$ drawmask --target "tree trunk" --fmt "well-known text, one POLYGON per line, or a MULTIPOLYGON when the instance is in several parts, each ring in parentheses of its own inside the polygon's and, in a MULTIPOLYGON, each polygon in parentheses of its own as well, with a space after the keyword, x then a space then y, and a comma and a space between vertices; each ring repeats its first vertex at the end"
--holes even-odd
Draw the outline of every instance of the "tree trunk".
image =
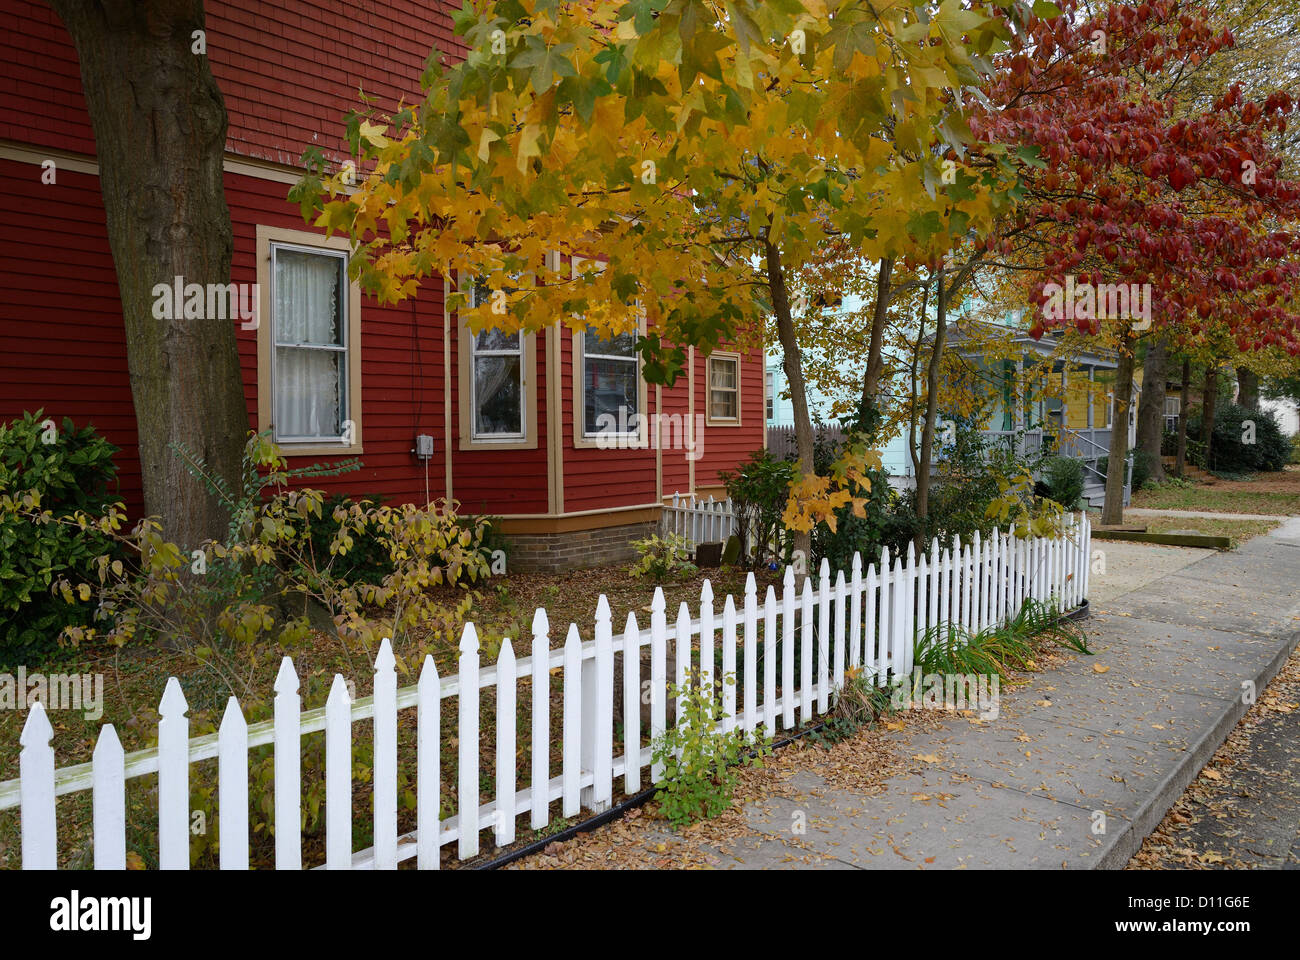
POLYGON ((1123 523, 1123 492, 1125 471, 1128 454, 1128 431, 1135 361, 1136 338, 1130 328, 1125 333, 1119 346, 1114 398, 1115 407, 1112 419, 1104 502, 1102 513, 1102 525, 1116 525, 1123 523))
POLYGON ((229 520, 217 499, 187 472, 169 445, 181 442, 237 489, 242 448, 248 425, 233 319, 156 319, 153 312, 155 284, 229 283, 233 235, 222 184, 227 113, 206 57, 192 52, 193 34, 205 28, 202 0, 50 0, 78 50, 84 93, 94 131, 107 230, 118 281, 136 420, 146 513, 162 517, 165 536, 190 550, 205 538, 223 536, 229 520))
POLYGON ((937 308, 936 329, 927 371, 927 402, 921 442, 920 465, 916 478, 917 486, 916 510, 921 526, 916 535, 917 553, 922 553, 926 540, 925 522, 928 518, 928 504, 931 481, 931 469, 934 433, 938 412, 938 397, 940 366, 943 352, 946 344, 946 299, 943 273, 941 268, 936 279, 936 300, 937 308))
POLYGON ((1189 359, 1184 359, 1182 366, 1180 401, 1180 409, 1176 458, 1175 473, 1180 479, 1184 476, 1186 464, 1187 432, 1191 365, 1189 359))
MULTIPOLYGON (((782 349, 784 369, 792 403, 797 455, 801 472, 810 473, 814 470, 814 439, 807 401, 806 386, 801 367, 801 357, 790 311, 789 297, 779 251, 772 242, 765 242, 766 269, 773 310, 777 320, 778 334, 782 349)), ((793 540, 794 551, 802 554, 805 564, 811 564, 811 535, 805 532, 795 532, 793 540)))
POLYGON ((1259 410, 1260 386, 1259 375, 1247 368, 1238 365, 1237 369, 1238 389, 1238 405, 1251 410, 1259 410))
POLYGON ((868 358, 864 379, 861 407, 865 410, 869 404, 877 406, 876 400, 879 389, 879 382, 883 369, 883 347, 884 331, 891 294, 891 279, 894 260, 886 257, 879 262, 876 300, 871 327, 868 358))
POLYGON ((1163 335, 1156 335, 1149 344, 1143 367, 1143 381, 1137 415, 1137 448, 1146 452, 1151 457, 1151 478, 1158 481, 1165 480, 1161 449, 1164 432, 1164 416, 1168 359, 1168 349, 1163 335))
POLYGON ((1213 433, 1216 415, 1218 384, 1218 370, 1211 362, 1207 367, 1204 381, 1203 392, 1202 440, 1204 445, 1205 469, 1210 471, 1213 465, 1212 452, 1213 433))

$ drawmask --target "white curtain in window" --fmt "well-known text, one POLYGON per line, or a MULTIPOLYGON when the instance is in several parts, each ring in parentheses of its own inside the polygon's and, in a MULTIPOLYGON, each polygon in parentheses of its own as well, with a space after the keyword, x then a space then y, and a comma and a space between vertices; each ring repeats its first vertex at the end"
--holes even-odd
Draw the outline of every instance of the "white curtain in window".
POLYGON ((343 351, 314 348, 342 346, 340 306, 340 258, 286 249, 277 249, 275 261, 275 386, 277 435, 284 437, 337 437, 344 414, 340 411, 343 351))

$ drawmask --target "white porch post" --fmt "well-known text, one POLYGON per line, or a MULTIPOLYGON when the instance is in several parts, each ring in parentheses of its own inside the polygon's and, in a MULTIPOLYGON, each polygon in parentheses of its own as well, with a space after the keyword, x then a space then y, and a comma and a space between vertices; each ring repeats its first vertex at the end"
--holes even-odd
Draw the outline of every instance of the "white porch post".
POLYGON ((1025 427, 1025 406, 1028 402, 1027 397, 1021 397, 1019 392, 1024 382, 1024 360, 1023 354, 1017 357, 1016 366, 1016 378, 1012 398, 1015 411, 1015 429, 1019 432, 1025 427))
POLYGON ((1088 370, 1088 377, 1089 381, 1088 392, 1087 423, 1088 430, 1091 431, 1095 428, 1094 417, 1094 412, 1095 396, 1094 392, 1095 372, 1095 365, 1089 365, 1088 370))
POLYGON ((1061 373, 1061 429, 1063 433, 1069 428, 1068 419, 1068 371, 1067 364, 1063 362, 1061 373))

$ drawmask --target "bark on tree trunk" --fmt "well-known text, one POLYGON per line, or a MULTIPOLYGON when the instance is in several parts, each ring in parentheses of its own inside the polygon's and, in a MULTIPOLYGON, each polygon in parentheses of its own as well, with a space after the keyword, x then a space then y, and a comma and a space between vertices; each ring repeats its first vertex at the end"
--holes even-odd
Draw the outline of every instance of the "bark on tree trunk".
POLYGON ((926 542, 924 523, 928 518, 928 503, 931 481, 931 469, 934 433, 938 412, 938 389, 941 359, 946 343, 946 299, 942 267, 936 278, 936 304, 937 308, 936 329, 927 371, 927 385, 928 393, 921 442, 920 465, 916 478, 917 486, 916 510, 918 519, 923 522, 916 536, 916 545, 918 554, 922 552, 926 542))
POLYGON ((1259 410, 1259 394, 1260 384, 1258 375, 1249 369, 1238 365, 1237 371, 1238 389, 1238 404, 1250 410, 1259 410))
POLYGON ((168 445, 181 442, 205 461, 210 471, 237 485, 247 419, 233 319, 156 319, 153 286, 182 277, 182 284, 229 284, 233 234, 222 185, 227 112, 205 55, 193 53, 194 33, 205 28, 202 0, 50 0, 78 50, 84 94, 93 126, 108 235, 118 279, 138 437, 146 513, 162 517, 165 536, 188 549, 225 532, 228 519, 218 501, 186 471, 168 445))
POLYGON ((1217 403, 1218 381, 1218 370, 1212 363, 1207 366, 1203 389, 1203 396, 1202 437, 1204 445, 1205 467, 1207 471, 1212 469, 1213 463, 1212 445, 1217 403))
POLYGON ((1126 330, 1119 347, 1114 399, 1115 407, 1112 419, 1104 502, 1102 513, 1102 523, 1108 525, 1123 523, 1123 494, 1124 478, 1128 453, 1128 431, 1135 360, 1136 337, 1131 330, 1126 330))
MULTIPOLYGON (((790 311, 789 297, 779 251, 773 243, 765 242, 766 269, 773 310, 777 320, 778 334, 782 349, 784 369, 792 403, 797 455, 800 462, 799 469, 805 473, 814 471, 814 437, 807 403, 806 386, 801 367, 801 357, 790 311)), ((796 552, 801 552, 806 565, 811 562, 810 533, 796 532, 793 539, 793 547, 796 552)))
POLYGON ((1137 416, 1137 448, 1146 452, 1151 459, 1151 479, 1159 481, 1165 480, 1161 449, 1164 432, 1164 416, 1168 359, 1168 350, 1164 337, 1158 334, 1150 343, 1143 366, 1143 387, 1139 400, 1137 416))
POLYGON ((879 264, 876 300, 873 316, 870 336, 868 360, 865 373, 861 405, 864 410, 869 404, 876 405, 880 377, 883 370, 883 346, 884 330, 891 293, 891 278, 894 261, 890 258, 880 260, 879 264))
POLYGON ((1182 366, 1180 398, 1180 410, 1178 426, 1178 435, 1175 470, 1176 477, 1183 478, 1185 472, 1186 460, 1188 413, 1191 370, 1190 360, 1184 359, 1182 366))

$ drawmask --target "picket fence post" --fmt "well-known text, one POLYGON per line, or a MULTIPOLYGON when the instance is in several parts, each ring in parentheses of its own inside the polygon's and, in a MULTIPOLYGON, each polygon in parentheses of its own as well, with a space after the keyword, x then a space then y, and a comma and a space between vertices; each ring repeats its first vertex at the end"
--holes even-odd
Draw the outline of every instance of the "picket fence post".
POLYGON ((100 732, 92 758, 94 786, 93 791, 93 824, 94 868, 98 870, 122 870, 126 869, 125 848, 125 785, 124 752, 113 725, 107 723, 100 732))
MULTIPOLYGON (((160 706, 160 719, 158 727, 159 809, 159 867, 165 870, 188 870, 190 865, 189 826, 189 721, 186 715, 188 706, 177 678, 169 677, 160 706)), ((295 851, 300 849, 300 825, 295 815, 291 830, 286 830, 286 846, 291 842, 295 851)), ((294 759, 293 770, 297 770, 297 715, 293 717, 295 738, 292 747, 294 759)), ((296 691, 297 678, 293 675, 293 684, 296 691)), ((277 846, 282 831, 277 830, 277 846)), ((295 794, 295 813, 298 808, 295 794)))
POLYGON ((830 636, 831 605, 829 561, 824 556, 821 561, 819 572, 817 633, 816 638, 817 686, 817 712, 824 713, 829 709, 829 688, 830 666, 829 661, 831 653, 830 636))
POLYGON ((52 743, 53 731, 42 702, 32 703, 20 739, 20 809, 22 840, 22 869, 27 870, 51 870, 57 867, 56 811, 54 782, 55 758, 52 743))
POLYGON ((248 798, 248 728, 237 698, 230 696, 219 730, 219 767, 219 868, 223 870, 247 870, 249 865, 248 798))
POLYGON ((510 637, 504 637, 497 661, 497 692, 494 722, 496 727, 496 778, 495 841, 499 848, 513 843, 515 837, 516 799, 516 700, 517 692, 516 659, 510 637))
POLYGON ((562 763, 562 793, 561 814, 565 819, 579 814, 581 798, 580 794, 582 710, 582 668, 581 643, 576 625, 571 622, 564 646, 563 676, 562 763))
MULTIPOLYGON (((351 702, 345 680, 341 674, 335 673, 326 703, 325 801, 326 853, 326 868, 332 870, 351 868, 352 850, 352 733, 351 702)), ((223 839, 225 825, 223 820, 223 839)))
POLYGON ((784 574, 781 616, 782 620, 782 676, 781 681, 782 723, 784 730, 794 727, 795 694, 794 663, 795 659, 794 636, 795 606, 795 584, 793 567, 787 566, 784 574))
MULTIPOLYGON (((280 870, 301 870, 300 798, 301 792, 300 767, 300 721, 301 701, 298 693, 299 681, 290 658, 286 656, 282 660, 274 687, 274 751, 275 869, 280 870)), ((161 748, 161 727, 160 723, 160 752, 161 748)))
POLYGON ((743 730, 748 734, 757 727, 757 649, 758 645, 757 630, 758 612, 755 574, 751 571, 747 575, 745 588, 743 614, 744 628, 744 649, 743 658, 744 680, 744 721, 743 730))
POLYGON ((536 608, 532 626, 531 671, 531 731, 530 816, 530 826, 535 830, 543 829, 550 820, 550 758, 551 738, 550 727, 549 620, 544 608, 536 608))
POLYGON ((441 750, 440 737, 441 703, 440 680, 432 655, 426 655, 417 685, 417 869, 440 869, 441 795, 441 750))
POLYGON ((374 714, 373 719, 374 753, 373 776, 373 816, 374 820, 373 861, 375 870, 395 870, 397 865, 397 738, 396 665, 390 639, 385 637, 381 642, 374 666, 373 695, 374 714))
POLYGON ((624 772, 624 791, 631 796, 640 790, 641 733, 640 690, 640 634, 635 613, 630 611, 626 620, 623 638, 623 676, 624 680, 623 733, 625 763, 624 772))
POLYGON ((722 721, 723 731, 729 733, 736 728, 736 675, 737 619, 733 595, 727 594, 724 604, 723 615, 721 695, 723 715, 722 721))
MULTIPOLYGON (((479 853, 479 678, 480 668, 479 643, 476 630, 472 623, 466 623, 459 646, 458 673, 458 766, 457 795, 458 825, 457 838, 459 859, 466 859, 479 853)), ((566 744, 569 738, 566 730, 566 744)))
MULTIPOLYGON (((651 737, 652 743, 666 732, 667 680, 666 671, 667 634, 666 621, 666 601, 661 587, 656 587, 652 602, 651 631, 651 737)), ((652 760, 651 781, 656 783, 664 772, 664 762, 652 760)))
POLYGON ((764 685, 763 712, 767 737, 774 738, 777 731, 777 701, 776 697, 778 660, 777 651, 778 644, 777 603, 774 585, 769 584, 765 595, 764 608, 764 685))

